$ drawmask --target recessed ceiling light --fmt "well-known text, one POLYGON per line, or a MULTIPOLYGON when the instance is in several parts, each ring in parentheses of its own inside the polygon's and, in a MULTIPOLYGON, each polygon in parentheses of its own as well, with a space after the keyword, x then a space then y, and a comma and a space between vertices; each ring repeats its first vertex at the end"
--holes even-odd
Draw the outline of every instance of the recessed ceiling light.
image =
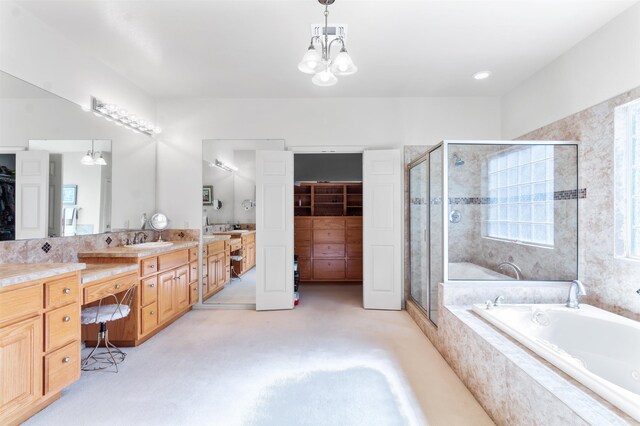
POLYGON ((475 73, 473 76, 474 79, 478 80, 482 80, 487 78, 491 76, 491 71, 482 71, 475 73))

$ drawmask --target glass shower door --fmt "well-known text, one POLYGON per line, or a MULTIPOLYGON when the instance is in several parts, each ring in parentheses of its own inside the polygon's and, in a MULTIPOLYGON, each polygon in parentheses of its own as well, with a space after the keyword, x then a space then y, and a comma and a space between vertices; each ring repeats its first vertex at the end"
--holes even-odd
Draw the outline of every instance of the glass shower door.
POLYGON ((426 157, 412 164, 409 171, 410 177, 409 187, 410 205, 409 211, 410 221, 410 290, 413 300, 421 306, 427 313, 429 308, 428 263, 428 251, 427 232, 428 210, 427 164, 426 157))
POLYGON ((443 203, 448 203, 448 200, 443 200, 443 146, 441 145, 429 152, 428 200, 429 212, 428 225, 429 233, 428 237, 429 249, 429 299, 428 313, 430 319, 436 326, 438 321, 438 285, 444 281, 444 276, 443 229, 444 225, 443 218, 443 203))

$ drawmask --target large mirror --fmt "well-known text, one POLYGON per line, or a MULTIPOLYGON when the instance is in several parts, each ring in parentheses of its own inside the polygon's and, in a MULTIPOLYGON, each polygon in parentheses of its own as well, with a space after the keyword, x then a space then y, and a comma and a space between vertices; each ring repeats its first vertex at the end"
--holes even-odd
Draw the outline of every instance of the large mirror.
POLYGON ((156 159, 156 141, 149 136, 126 129, 84 110, 80 106, 10 75, 0 71, 0 241, 35 238, 86 235, 112 231, 140 229, 142 214, 150 215, 155 211, 156 159))
POLYGON ((578 263, 578 199, 580 195, 577 178, 577 144, 548 144, 537 142, 533 144, 448 144, 447 166, 449 207, 448 214, 448 280, 493 280, 564 281, 576 279, 578 263))

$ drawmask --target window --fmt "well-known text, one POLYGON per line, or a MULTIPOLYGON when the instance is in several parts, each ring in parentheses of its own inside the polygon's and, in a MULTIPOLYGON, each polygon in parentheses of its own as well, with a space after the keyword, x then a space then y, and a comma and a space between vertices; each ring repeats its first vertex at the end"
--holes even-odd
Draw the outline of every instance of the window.
POLYGON ((548 246, 554 245, 554 145, 528 145, 518 146, 490 155, 488 159, 487 182, 489 199, 485 216, 485 236, 502 240, 548 246))
POLYGON ((627 119, 628 127, 627 133, 628 145, 627 152, 630 153, 629 157, 629 176, 631 177, 629 186, 628 219, 628 237, 629 257, 640 258, 640 102, 635 102, 629 106, 628 110, 629 114, 627 119))

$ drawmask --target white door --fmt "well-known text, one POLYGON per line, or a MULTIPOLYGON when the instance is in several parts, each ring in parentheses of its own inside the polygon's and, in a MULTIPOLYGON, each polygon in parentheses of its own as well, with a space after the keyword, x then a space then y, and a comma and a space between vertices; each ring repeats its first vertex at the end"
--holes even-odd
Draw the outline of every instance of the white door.
POLYGON ((256 245, 256 310, 292 309, 294 304, 293 273, 294 256, 293 251, 293 228, 294 224, 293 213, 293 153, 289 151, 256 151, 256 226, 257 230, 256 245))
POLYGON ((63 188, 62 171, 63 163, 62 154, 56 153, 51 153, 49 159, 49 192, 48 215, 48 236, 61 236, 63 227, 62 220, 62 196, 63 188))
POLYGON ((45 151, 22 151, 16 153, 16 239, 47 238, 48 223, 47 219, 49 186, 49 153, 45 151))
POLYGON ((402 163, 400 150, 379 150, 371 151, 365 150, 363 154, 363 304, 366 309, 400 310, 402 302, 402 235, 403 191, 401 186, 402 178, 402 163))

